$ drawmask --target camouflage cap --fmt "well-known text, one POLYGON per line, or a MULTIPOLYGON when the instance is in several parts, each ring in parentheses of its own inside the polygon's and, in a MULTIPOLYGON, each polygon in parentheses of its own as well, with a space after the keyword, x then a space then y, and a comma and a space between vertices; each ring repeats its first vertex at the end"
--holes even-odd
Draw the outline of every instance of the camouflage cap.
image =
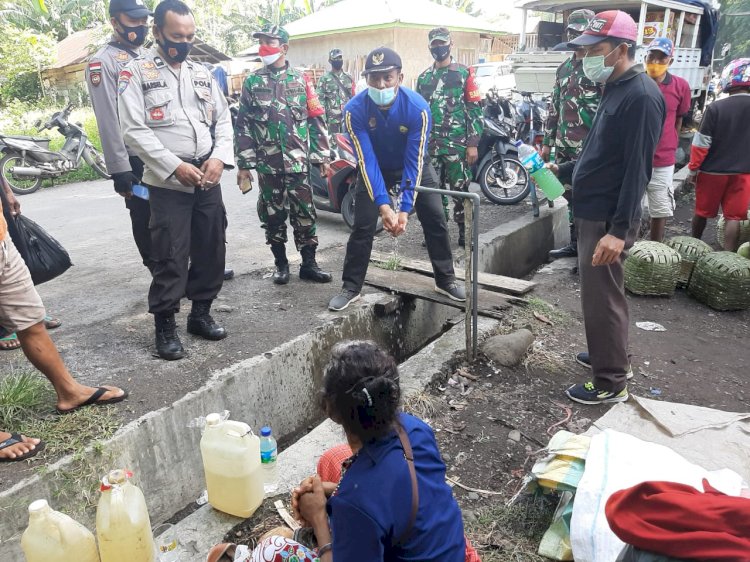
POLYGON ((586 9, 574 10, 570 15, 569 14, 567 29, 579 32, 582 32, 589 24, 595 16, 594 11, 586 9))
POLYGON ((428 43, 431 44, 435 41, 440 41, 451 42, 451 37, 450 32, 447 28, 443 27, 433 28, 429 33, 428 38, 428 43))
POLYGON ((341 49, 335 48, 329 51, 329 60, 342 59, 343 57, 343 53, 341 49))
POLYGON ((402 62, 400 56, 392 49, 385 47, 379 47, 368 54, 362 74, 366 75, 375 72, 387 72, 396 69, 402 69, 402 62))
POLYGON ((253 33, 253 38, 266 37, 279 40, 281 44, 288 44, 289 40, 289 33, 282 27, 271 23, 264 25, 260 31, 253 33))

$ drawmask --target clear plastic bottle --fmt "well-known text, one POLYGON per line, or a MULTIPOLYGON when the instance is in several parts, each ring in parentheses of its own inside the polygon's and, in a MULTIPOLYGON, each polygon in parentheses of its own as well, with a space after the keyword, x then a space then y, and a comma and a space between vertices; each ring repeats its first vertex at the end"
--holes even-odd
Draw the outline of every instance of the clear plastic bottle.
POLYGON ((88 529, 65 514, 52 510, 45 499, 33 501, 29 507, 29 524, 21 539, 21 545, 27 562, 46 562, 54 560, 56 562, 99 562, 99 557, 94 536, 88 529))
POLYGON ((278 488, 277 443, 275 439, 272 435, 272 429, 268 426, 264 426, 261 430, 260 448, 261 462, 263 467, 264 481, 264 489, 266 494, 275 492, 278 488))
POLYGON ((534 181, 545 194, 550 201, 560 197, 564 192, 564 187, 550 169, 546 168, 543 160, 535 149, 519 140, 514 143, 517 148, 520 160, 524 166, 529 172, 534 181))

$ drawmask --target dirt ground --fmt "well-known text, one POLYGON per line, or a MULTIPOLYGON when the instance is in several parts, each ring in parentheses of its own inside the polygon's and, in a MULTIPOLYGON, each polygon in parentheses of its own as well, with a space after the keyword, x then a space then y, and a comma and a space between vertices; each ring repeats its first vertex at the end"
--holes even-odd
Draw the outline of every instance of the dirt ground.
MULTIPOLYGON (((538 498, 523 495, 518 503, 507 507, 506 502, 519 490, 523 476, 529 471, 537 455, 555 431, 563 428, 580 434, 607 411, 609 406, 585 406, 571 403, 563 393, 566 386, 587 380, 589 372, 574 361, 574 354, 586 348, 580 310, 578 277, 571 273, 574 260, 562 260, 543 267, 532 277, 539 283, 527 307, 514 307, 499 329, 503 333, 530 326, 537 340, 522 365, 514 368, 498 368, 481 355, 476 364, 466 365, 460 357, 446 370, 444 380, 405 405, 405 409, 429 421, 436 432, 449 478, 457 482, 453 490, 463 512, 466 530, 485 562, 536 562, 547 560, 536 554, 539 540, 549 524, 556 502, 556 497, 538 498), (534 313, 550 321, 551 325, 538 319, 534 313)), ((747 339, 750 326, 750 312, 715 312, 679 291, 673 298, 647 298, 630 295, 632 364, 636 375, 629 385, 630 393, 654 399, 694 404, 732 411, 750 411, 750 353, 747 339), (652 321, 664 325, 667 332, 646 332, 635 327, 635 321, 652 321)), ((282 524, 268 501, 265 509, 226 535, 228 541, 250 543, 267 530, 282 524)), ((692 194, 681 197, 676 218, 668 225, 668 235, 689 234, 692 194)), ((704 239, 715 246, 715 221, 710 221, 704 239)))

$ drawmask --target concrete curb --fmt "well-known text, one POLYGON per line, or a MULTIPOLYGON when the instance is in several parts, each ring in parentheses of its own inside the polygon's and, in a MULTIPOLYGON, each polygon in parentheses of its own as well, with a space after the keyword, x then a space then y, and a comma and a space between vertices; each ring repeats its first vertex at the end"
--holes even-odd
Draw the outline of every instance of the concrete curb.
MULTIPOLYGON (((290 491, 306 477, 315 473, 317 462, 324 451, 345 441, 345 437, 341 427, 327 419, 279 455, 279 489, 277 494, 286 499, 290 491)), ((465 349, 464 326, 461 322, 399 366, 400 379, 404 400, 422 392, 440 373, 456 352, 465 349)), ((178 558, 182 562, 204 562, 209 548, 222 541, 224 536, 231 528, 240 523, 242 519, 222 513, 205 504, 174 526, 181 543, 178 558)), ((498 325, 497 321, 481 318, 479 322, 479 339, 489 335, 498 325)))

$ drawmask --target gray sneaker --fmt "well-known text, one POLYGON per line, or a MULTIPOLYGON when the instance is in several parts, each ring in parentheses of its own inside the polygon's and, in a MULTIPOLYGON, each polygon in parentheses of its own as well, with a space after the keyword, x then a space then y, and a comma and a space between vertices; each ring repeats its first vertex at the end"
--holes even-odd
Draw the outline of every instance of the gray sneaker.
POLYGON ((359 300, 360 298, 360 293, 350 290, 343 289, 340 293, 331 299, 328 306, 329 310, 334 311, 340 311, 346 309, 350 304, 359 300))
POLYGON ((463 286, 461 286, 454 282, 452 282, 444 287, 440 287, 436 285, 434 289, 437 293, 442 294, 446 296, 455 301, 461 302, 465 302, 466 298, 465 290, 463 286))

